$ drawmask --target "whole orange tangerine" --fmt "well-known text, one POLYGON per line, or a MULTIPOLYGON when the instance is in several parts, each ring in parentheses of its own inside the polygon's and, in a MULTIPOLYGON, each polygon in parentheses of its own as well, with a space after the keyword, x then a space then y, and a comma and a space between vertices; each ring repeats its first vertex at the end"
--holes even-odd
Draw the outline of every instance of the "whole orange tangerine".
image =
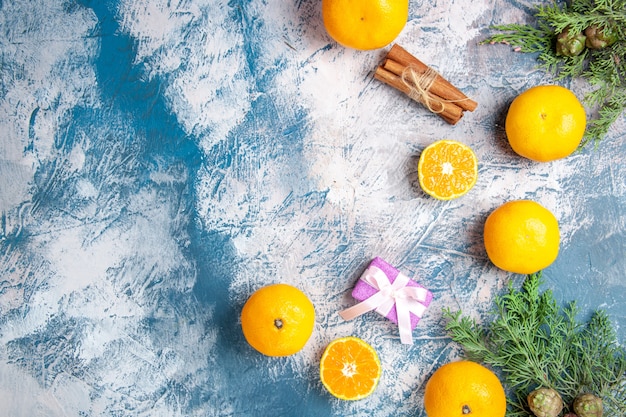
POLYGON ((502 384, 496 375, 489 369, 477 363, 469 361, 458 361, 446 364, 437 369, 429 379, 425 387, 424 402, 425 411, 428 417, 504 417, 506 412, 506 397, 502 384))
POLYGON ((409 0, 322 0, 322 14, 324 25, 329 35, 339 43, 347 47, 360 50, 368 50, 380 48, 392 42, 400 33, 406 24, 408 18, 409 0))
POLYGON ((557 85, 539 85, 531 88, 518 95, 510 105, 505 122, 505 130, 510 145, 517 154, 535 161, 544 162, 560 159, 570 155, 577 149, 583 138, 586 127, 586 111, 574 93, 567 88, 557 85))
POLYGON ((545 268, 554 262, 558 255, 560 242, 560 233, 557 219, 549 210, 538 203, 530 200, 515 200, 503 204, 490 213, 484 225, 484 242, 488 258, 498 267, 507 271, 522 274, 531 274, 545 268))
POLYGON ((298 288, 285 284, 273 284, 261 288, 252 294, 243 307, 241 314, 241 323, 244 336, 250 345, 259 352, 268 356, 286 356, 294 354, 302 349, 310 337, 314 327, 315 317, 314 306, 307 296, 298 288))

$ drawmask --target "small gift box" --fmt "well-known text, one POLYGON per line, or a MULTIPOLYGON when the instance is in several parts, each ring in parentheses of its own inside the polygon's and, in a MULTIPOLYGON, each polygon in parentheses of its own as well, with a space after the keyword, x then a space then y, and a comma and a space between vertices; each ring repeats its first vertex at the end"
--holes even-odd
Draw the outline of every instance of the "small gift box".
POLYGON ((412 331, 418 324, 423 314, 431 303, 433 297, 431 292, 421 285, 412 280, 381 258, 376 257, 371 262, 356 284, 351 295, 361 303, 340 312, 341 316, 346 320, 350 320, 372 310, 376 311, 398 325, 402 344, 412 344, 412 331))

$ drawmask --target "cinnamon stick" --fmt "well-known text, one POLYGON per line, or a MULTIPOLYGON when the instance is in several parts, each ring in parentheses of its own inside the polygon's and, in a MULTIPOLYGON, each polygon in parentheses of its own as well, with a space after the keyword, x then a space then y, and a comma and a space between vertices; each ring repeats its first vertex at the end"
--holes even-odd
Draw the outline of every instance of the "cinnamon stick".
MULTIPOLYGON (((463 115, 463 109, 454 103, 443 101, 432 93, 430 92, 426 92, 431 100, 441 103, 441 111, 436 113, 440 116, 448 123, 454 125, 460 120, 463 115)), ((408 95, 411 93, 411 87, 404 82, 400 76, 380 66, 376 70, 374 76, 375 78, 408 95)))
MULTIPOLYGON (((396 73, 401 68, 410 67, 419 74, 425 73, 430 68, 417 58, 412 55, 399 45, 394 44, 386 56, 386 69, 397 75, 401 75, 396 73), (398 66, 393 63, 401 64, 398 66)), ((470 99, 456 87, 440 75, 437 75, 434 83, 431 88, 432 92, 446 100, 452 101, 464 110, 473 111, 477 108, 478 103, 470 99)))
MULTIPOLYGON (((444 97, 450 95, 446 93, 446 87, 439 81, 438 83, 436 78, 435 80, 429 88, 428 91, 429 95, 437 101, 443 103, 449 104, 459 108, 453 110, 461 112, 465 109, 457 102, 444 97)), ((402 78, 405 71, 407 67, 397 62, 390 59, 386 59, 382 66, 386 70, 387 70, 401 78, 402 78)), ((423 75, 423 72, 420 74, 423 75)))

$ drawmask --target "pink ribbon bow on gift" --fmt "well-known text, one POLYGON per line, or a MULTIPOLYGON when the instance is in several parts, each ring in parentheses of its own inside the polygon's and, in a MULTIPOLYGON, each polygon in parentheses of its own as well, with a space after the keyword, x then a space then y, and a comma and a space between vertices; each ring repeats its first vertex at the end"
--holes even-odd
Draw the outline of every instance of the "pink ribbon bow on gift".
POLYGON ((427 307, 423 304, 427 299, 427 289, 420 287, 407 286, 410 280, 406 275, 400 273, 392 283, 387 275, 376 266, 370 265, 361 278, 361 279, 379 291, 375 294, 361 302, 339 313, 343 319, 350 320, 370 311, 374 310, 386 317, 395 304, 397 313, 400 337, 402 344, 412 344, 411 312, 421 318, 427 307))

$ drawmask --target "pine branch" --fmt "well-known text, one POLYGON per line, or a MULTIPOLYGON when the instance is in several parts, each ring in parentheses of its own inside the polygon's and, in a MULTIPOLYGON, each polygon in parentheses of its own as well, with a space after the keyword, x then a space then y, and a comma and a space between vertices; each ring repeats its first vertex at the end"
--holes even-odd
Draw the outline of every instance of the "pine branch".
MULTIPOLYGON (((614 93, 604 104, 599 111, 599 117, 596 118, 589 121, 585 138, 584 139, 583 146, 590 142, 595 142, 596 144, 604 137, 605 137, 613 123, 624 113, 624 108, 626 108, 626 90, 621 90, 614 93)), ((603 98, 598 98, 595 100, 600 100, 603 98)))
POLYGON ((581 147, 593 142, 597 145, 608 133, 611 126, 624 112, 626 104, 626 0, 573 0, 567 3, 555 3, 548 5, 538 5, 535 9, 536 24, 532 25, 513 24, 493 26, 497 32, 481 43, 501 43, 510 44, 517 52, 537 54, 538 66, 554 76, 556 80, 579 77, 587 80, 596 89, 584 97, 584 103, 598 109, 596 116, 589 121, 581 147), (615 43, 600 49, 585 49, 578 56, 564 56, 557 54, 555 47, 557 36, 565 31, 580 33, 590 27, 596 27, 612 31, 615 36, 615 43))
POLYGON ((577 317, 579 310, 574 302, 560 309, 551 291, 540 292, 541 274, 528 275, 521 289, 517 290, 510 286, 507 294, 496 297, 491 321, 482 325, 458 312, 444 311, 444 316, 449 320, 446 327, 453 340, 462 345, 468 358, 491 366, 502 371, 504 383, 510 393, 508 397, 509 406, 507 417, 530 416, 526 403, 526 398, 530 391, 540 386, 552 388, 559 392, 567 404, 571 404, 574 398, 583 392, 593 392, 602 398, 608 415, 624 415, 626 400, 626 349, 617 343, 617 335, 604 311, 596 311, 588 323, 579 323, 577 317))

